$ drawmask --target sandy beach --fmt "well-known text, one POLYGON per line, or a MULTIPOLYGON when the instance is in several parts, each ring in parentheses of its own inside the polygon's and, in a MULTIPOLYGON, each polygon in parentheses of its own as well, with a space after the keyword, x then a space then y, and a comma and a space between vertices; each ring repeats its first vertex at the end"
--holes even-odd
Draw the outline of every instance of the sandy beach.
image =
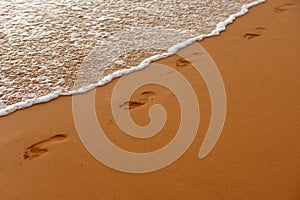
MULTIPOLYGON (((167 167, 150 173, 134 174, 121 172, 107 167, 92 156, 83 145, 76 130, 72 113, 72 96, 60 97, 52 101, 21 110, 0 118, 0 200, 31 199, 67 200, 76 199, 269 199, 275 200, 300 199, 300 65, 299 55, 300 51, 300 0, 271 0, 250 9, 249 13, 236 19, 233 24, 228 25, 226 30, 217 36, 206 38, 199 42, 211 56, 218 67, 224 82, 227 98, 227 114, 222 134, 213 150, 203 159, 198 159, 198 153, 209 125, 211 113, 211 103, 208 90, 202 77, 196 73, 192 65, 176 55, 165 58, 155 62, 174 68, 186 77, 194 89, 199 101, 201 120, 197 135, 191 146, 178 160, 167 167)), ((180 121, 180 106, 173 93, 166 88, 155 84, 149 84, 138 89, 132 97, 132 102, 127 105, 133 119, 138 125, 147 125, 149 121, 148 111, 151 106, 157 103, 162 104, 168 113, 167 122, 159 134, 147 139, 137 139, 124 134, 116 125, 110 109, 110 101, 114 87, 120 78, 116 78, 111 82, 96 89, 96 109, 99 122, 110 140, 119 147, 134 152, 149 152, 163 147, 174 137, 180 121)))

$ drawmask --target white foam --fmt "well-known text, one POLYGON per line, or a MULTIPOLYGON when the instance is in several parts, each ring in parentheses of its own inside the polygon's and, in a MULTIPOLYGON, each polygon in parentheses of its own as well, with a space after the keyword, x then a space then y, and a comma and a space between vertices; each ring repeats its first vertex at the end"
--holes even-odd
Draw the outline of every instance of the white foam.
MULTIPOLYGON (((165 57, 175 54, 179 50, 183 48, 196 41, 202 40, 203 38, 217 35, 221 32, 225 30, 227 25, 231 23, 239 16, 241 16, 248 12, 249 8, 265 1, 266 0, 258 0, 253 2, 246 5, 243 5, 240 11, 236 13, 229 16, 226 20, 221 22, 217 24, 216 28, 208 34, 202 34, 196 37, 192 38, 180 43, 173 46, 165 53, 153 56, 150 57, 144 60, 137 66, 129 69, 125 69, 119 70, 108 75, 103 78, 96 83, 85 86, 78 89, 66 92, 59 86, 55 87, 54 86, 55 90, 48 94, 36 98, 30 99, 25 100, 21 102, 18 102, 0 109, 0 117, 11 113, 17 110, 29 107, 35 104, 47 102, 56 98, 63 95, 70 95, 82 93, 86 92, 96 87, 101 86, 106 84, 115 78, 144 68, 152 62, 165 57)), ((124 64, 122 60, 113 60, 117 64, 124 64)), ((81 8, 75 7, 70 8, 76 11, 81 8)), ((41 66, 42 69, 47 68, 46 66, 41 66)), ((3 103, 4 102, 0 101, 0 108, 3 103)), ((99 19, 100 21, 105 19, 105 17, 99 19)), ((113 20, 118 21, 118 18, 114 18, 113 20)), ((19 1, 19 3, 23 3, 25 1, 19 1)), ((45 77, 45 82, 47 82, 47 77, 45 77)), ((1 87, 0 93, 3 89, 1 87)), ((58 81, 64 81, 63 79, 58 81)))

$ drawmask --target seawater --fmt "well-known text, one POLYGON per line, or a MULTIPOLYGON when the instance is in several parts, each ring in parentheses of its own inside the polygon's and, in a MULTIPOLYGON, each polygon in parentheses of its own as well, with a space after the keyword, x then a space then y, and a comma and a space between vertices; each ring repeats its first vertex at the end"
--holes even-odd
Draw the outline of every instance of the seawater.
POLYGON ((18 109, 24 108, 39 103, 49 101, 61 95, 69 95, 87 91, 97 86, 106 84, 115 77, 146 67, 150 62, 175 53, 180 49, 193 42, 211 36, 216 35, 237 17, 246 13, 250 7, 260 3, 265 0, 157 0, 80 0, 76 1, 66 0, 61 1, 53 0, 24 0, 6 1, 0 0, 0 116, 4 116, 18 109), (85 67, 84 74, 79 74, 83 64, 93 63, 85 67), (81 76, 82 83, 74 85, 77 76, 81 76), (94 61, 84 60, 88 57, 94 61), (94 55, 90 55, 91 52, 98 52, 94 55))

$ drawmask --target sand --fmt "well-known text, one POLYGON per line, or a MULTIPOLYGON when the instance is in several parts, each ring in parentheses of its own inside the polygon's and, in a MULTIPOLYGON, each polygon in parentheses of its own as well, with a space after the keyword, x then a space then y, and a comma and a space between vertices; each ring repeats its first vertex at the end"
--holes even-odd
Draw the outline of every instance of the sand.
MULTIPOLYGON (((75 128, 72 113, 72 97, 61 97, 48 103, 36 105, 0 118, 0 199, 6 200, 25 199, 180 199, 300 199, 300 193, 300 116, 300 83, 299 36, 300 2, 296 0, 272 0, 250 9, 249 13, 239 18, 218 36, 207 38, 199 42, 209 53, 217 65, 223 78, 227 96, 227 116, 221 137, 211 153, 202 160, 197 157, 209 124, 211 114, 209 93, 203 79, 197 74, 191 64, 184 62, 177 56, 172 56, 157 62, 173 67, 188 78, 196 93, 200 103, 201 115, 200 127, 193 143, 184 155, 170 166, 154 172, 141 174, 124 173, 107 167, 92 157, 82 144, 75 128)), ((163 130, 152 138, 141 140, 135 139, 123 134, 116 126, 109 107, 111 94, 118 78, 105 86, 97 88, 96 101, 97 116, 108 137, 117 145, 129 151, 148 152, 162 147, 171 140, 177 130, 180 119, 179 105, 174 95, 166 88, 156 85, 148 85, 136 91, 129 106, 132 117, 137 124, 144 125, 149 122, 148 108, 155 103, 161 103, 168 112, 168 119, 163 130), (151 92, 145 98, 140 96, 143 91, 151 92)))

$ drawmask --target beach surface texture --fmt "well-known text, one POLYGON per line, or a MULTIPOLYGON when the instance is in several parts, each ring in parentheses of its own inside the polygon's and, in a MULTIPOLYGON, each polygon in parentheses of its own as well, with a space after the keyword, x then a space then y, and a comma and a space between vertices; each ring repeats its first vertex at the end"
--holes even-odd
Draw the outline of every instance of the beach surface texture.
MULTIPOLYGON (((270 0, 249 9, 248 13, 226 26, 226 30, 215 36, 207 37, 196 43, 205 49, 216 65, 222 78, 226 94, 226 117, 221 132, 215 145, 204 158, 199 159, 199 152, 210 126, 213 113, 211 94, 205 78, 198 74, 193 64, 179 54, 184 51, 188 53, 187 58, 202 56, 194 52, 191 46, 184 47, 176 54, 157 60, 152 63, 167 66, 177 71, 187 79, 199 104, 199 126, 189 147, 181 156, 169 165, 147 173, 129 173, 114 168, 98 160, 86 146, 80 136, 74 113, 74 97, 82 98, 95 92, 95 113, 102 129, 113 144, 129 152, 142 153, 151 152, 164 147, 176 136, 183 116, 192 124, 197 120, 193 115, 182 116, 181 103, 188 105, 193 101, 181 102, 169 88, 155 83, 148 83, 134 91, 129 100, 117 105, 118 109, 128 110, 133 121, 140 126, 145 126, 150 123, 149 109, 156 104, 161 104, 167 113, 166 121, 158 134, 143 139, 126 134, 117 124, 111 106, 115 87, 122 78, 116 78, 106 84, 88 92, 71 96, 61 96, 51 101, 34 105, 0 117, 0 200, 33 200, 37 199, 54 200, 95 199, 192 199, 227 199, 300 200, 300 58, 300 0, 270 0)), ((150 65, 144 69, 123 76, 134 76, 141 72, 155 70, 155 65, 150 65)), ((163 79, 173 74, 164 72, 158 75, 163 79)), ((140 57, 139 53, 133 51, 131 56, 140 57)), ((131 168, 141 165, 133 162, 131 168)), ((137 132, 132 134, 143 137, 137 132)), ((108 152, 105 146, 101 150, 108 152)))

